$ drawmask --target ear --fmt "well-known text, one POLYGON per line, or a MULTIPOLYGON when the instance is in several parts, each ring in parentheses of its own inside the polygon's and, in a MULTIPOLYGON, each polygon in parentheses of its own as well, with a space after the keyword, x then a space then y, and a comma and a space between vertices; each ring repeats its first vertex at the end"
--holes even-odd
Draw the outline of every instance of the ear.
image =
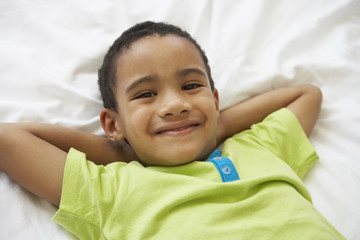
POLYGON ((215 88, 214 87, 213 94, 214 99, 217 112, 219 112, 219 94, 217 89, 215 88))
POLYGON ((115 141, 120 141, 124 139, 125 137, 119 123, 118 122, 117 114, 114 110, 105 108, 101 111, 100 116, 100 121, 103 129, 110 140, 115 141))

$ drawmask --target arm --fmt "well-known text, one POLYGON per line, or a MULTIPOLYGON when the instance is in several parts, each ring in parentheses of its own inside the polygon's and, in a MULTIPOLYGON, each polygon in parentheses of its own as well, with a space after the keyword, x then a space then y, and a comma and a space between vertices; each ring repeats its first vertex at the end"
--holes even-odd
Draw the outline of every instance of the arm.
POLYGON ((40 124, 0 124, 0 169, 21 185, 33 193, 57 205, 59 204, 60 200, 65 162, 68 150, 73 147, 88 154, 88 158, 99 164, 105 164, 116 161, 129 161, 134 154, 131 148, 123 142, 117 143, 113 143, 105 137, 98 136, 91 134, 58 126, 54 125, 40 124))
POLYGON ((302 86, 279 88, 259 95, 249 99, 222 111, 220 116, 217 135, 217 139, 219 143, 232 136, 232 135, 247 129, 253 124, 260 122, 271 113, 281 108, 286 107, 294 113, 298 119, 304 131, 309 138, 318 116, 320 109, 322 98, 321 91, 317 87, 310 85, 302 85, 302 86))
POLYGON ((97 164, 105 165, 109 163, 118 161, 129 162, 138 158, 130 146, 124 141, 114 142, 105 136, 99 136, 86 132, 68 128, 57 125, 43 124, 32 123, 30 124, 16 124, 16 127, 31 133, 49 143, 57 147, 66 152, 68 152, 71 148, 75 148, 80 151, 86 153, 88 159, 97 164))
POLYGON ((24 187, 35 194, 57 205, 59 204, 60 200, 64 166, 65 166, 66 152, 56 147, 37 137, 31 133, 19 128, 12 124, 0 124, 0 169, 17 182, 24 187))

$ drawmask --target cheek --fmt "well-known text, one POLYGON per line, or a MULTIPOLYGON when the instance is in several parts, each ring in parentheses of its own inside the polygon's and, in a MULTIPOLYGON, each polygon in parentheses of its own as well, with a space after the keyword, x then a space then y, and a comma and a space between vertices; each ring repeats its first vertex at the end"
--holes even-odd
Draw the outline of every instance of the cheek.
POLYGON ((219 116, 219 112, 217 108, 217 106, 213 97, 209 94, 206 95, 204 95, 201 99, 200 97, 198 103, 197 101, 197 106, 199 106, 202 110, 209 118, 213 118, 217 120, 219 116))
POLYGON ((123 119, 126 138, 130 141, 138 139, 141 137, 143 138, 149 126, 151 115, 150 109, 146 107, 141 107, 131 106, 131 105, 124 111, 123 112, 123 119))
POLYGON ((204 111, 207 116, 208 123, 209 125, 209 137, 213 137, 212 134, 213 136, 216 132, 217 127, 220 114, 214 101, 210 102, 208 100, 207 106, 208 107, 204 108, 204 111))

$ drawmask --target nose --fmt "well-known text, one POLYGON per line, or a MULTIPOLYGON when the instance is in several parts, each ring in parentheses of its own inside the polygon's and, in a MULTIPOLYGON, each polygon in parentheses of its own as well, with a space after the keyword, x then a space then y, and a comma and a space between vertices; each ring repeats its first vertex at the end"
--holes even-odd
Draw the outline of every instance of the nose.
POLYGON ((192 110, 192 106, 190 102, 185 96, 181 96, 172 92, 168 92, 161 100, 161 105, 158 111, 160 117, 173 116, 178 116, 184 113, 189 112, 192 110))

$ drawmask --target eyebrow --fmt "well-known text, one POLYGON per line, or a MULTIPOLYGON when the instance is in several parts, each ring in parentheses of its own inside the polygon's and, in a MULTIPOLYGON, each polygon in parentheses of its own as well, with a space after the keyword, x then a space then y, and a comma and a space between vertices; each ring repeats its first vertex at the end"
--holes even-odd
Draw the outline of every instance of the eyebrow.
POLYGON ((149 82, 153 82, 157 80, 156 79, 155 76, 151 75, 147 76, 145 76, 138 79, 133 82, 126 88, 126 92, 128 92, 135 88, 139 85, 143 83, 149 82))
MULTIPOLYGON (((155 75, 148 75, 150 76, 145 76, 138 79, 133 82, 126 88, 126 92, 128 92, 135 88, 139 85, 143 83, 150 82, 155 82, 157 79, 155 75)), ((206 78, 207 77, 206 73, 199 68, 193 67, 195 68, 188 68, 182 69, 176 72, 176 75, 180 77, 184 77, 190 74, 194 73, 202 76, 206 78)))
POLYGON ((199 68, 196 67, 192 68, 188 68, 180 70, 175 74, 181 77, 183 77, 193 73, 201 75, 206 78, 207 77, 206 73, 199 68))

